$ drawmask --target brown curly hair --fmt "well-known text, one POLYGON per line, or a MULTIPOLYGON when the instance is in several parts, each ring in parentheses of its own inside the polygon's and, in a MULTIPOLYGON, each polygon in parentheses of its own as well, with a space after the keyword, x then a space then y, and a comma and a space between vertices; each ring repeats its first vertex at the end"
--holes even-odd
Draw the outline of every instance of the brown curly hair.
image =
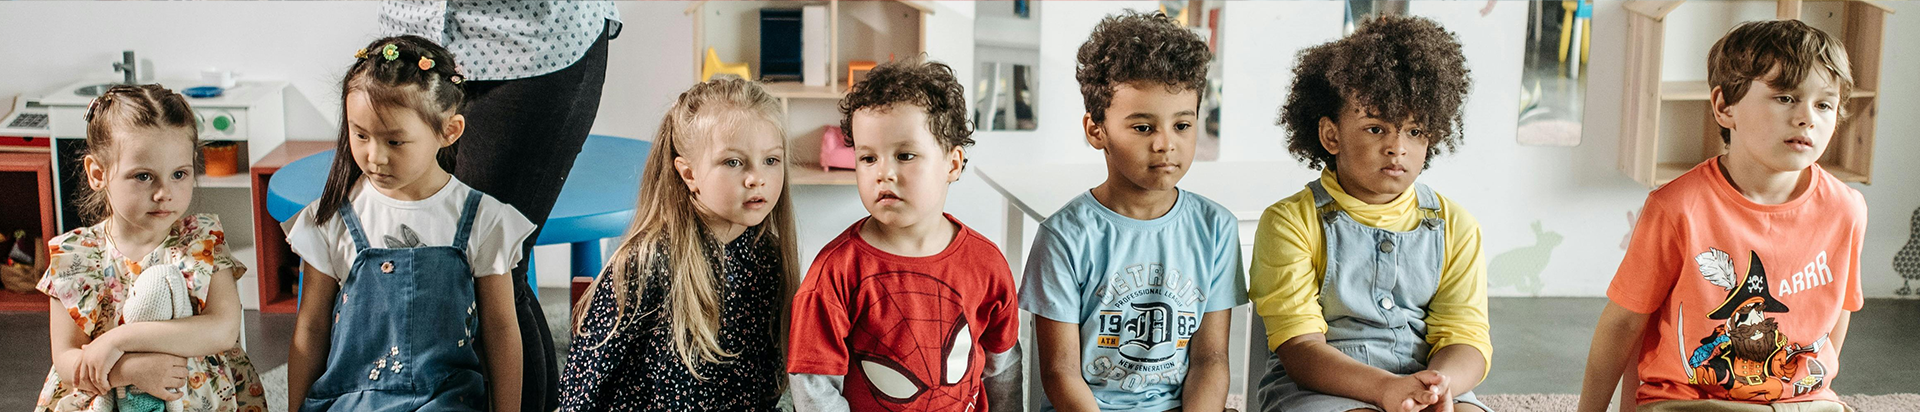
POLYGON ((1349 103, 1371 110, 1369 116, 1381 119, 1408 119, 1424 127, 1429 141, 1425 164, 1429 166, 1436 155, 1453 152, 1462 141, 1462 106, 1471 86, 1466 60, 1456 36, 1429 19, 1404 16, 1384 16, 1368 22, 1346 37, 1301 51, 1294 71, 1295 77, 1286 103, 1282 106, 1278 123, 1286 128, 1289 152, 1313 169, 1334 168, 1337 159, 1320 144, 1318 123, 1321 118, 1336 119, 1349 103))
POLYGON ((1159 12, 1143 13, 1129 10, 1122 13, 1105 17, 1093 30, 1088 39, 1078 50, 1076 74, 1087 112, 1095 123, 1104 122, 1106 110, 1110 107, 1116 86, 1130 83, 1163 84, 1171 91, 1197 91, 1203 102, 1207 83, 1208 64, 1213 56, 1207 45, 1200 37, 1159 12))
POLYGON ((852 147, 854 135, 851 120, 855 111, 872 108, 885 109, 900 104, 914 105, 925 109, 928 115, 927 125, 943 150, 974 145, 972 124, 968 119, 967 105, 962 86, 957 80, 951 67, 942 63, 925 61, 923 57, 880 64, 868 73, 865 79, 855 84, 850 92, 840 100, 841 123, 845 144, 852 147))
MULTIPOLYGON (((1840 95, 1836 118, 1843 120, 1849 115, 1844 109, 1854 84, 1846 50, 1838 39, 1823 31, 1796 20, 1774 20, 1740 23, 1713 45, 1708 54, 1708 84, 1720 88, 1724 103, 1730 105, 1740 101, 1748 91, 1752 80, 1762 80, 1776 65, 1781 71, 1767 85, 1777 90, 1797 89, 1815 67, 1831 76, 1840 95)), ((1724 128, 1719 128, 1723 143, 1730 143, 1730 132, 1724 128)))

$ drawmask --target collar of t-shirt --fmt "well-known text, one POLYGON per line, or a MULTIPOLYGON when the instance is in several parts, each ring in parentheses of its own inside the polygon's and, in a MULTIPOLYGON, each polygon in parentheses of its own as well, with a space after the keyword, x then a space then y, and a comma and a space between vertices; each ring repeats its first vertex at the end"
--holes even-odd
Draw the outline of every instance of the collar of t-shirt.
POLYGON ((357 196, 381 206, 400 209, 418 209, 440 204, 446 202, 447 197, 452 196, 453 189, 464 184, 458 182, 457 178, 449 177, 448 181, 431 195, 423 199, 412 201, 401 200, 389 197, 373 186, 370 179, 362 179, 361 191, 357 196))
POLYGON ((1758 213, 1798 212, 1807 201, 1823 193, 1822 187, 1823 179, 1819 179, 1820 167, 1817 163, 1809 166, 1803 173, 1810 174, 1808 186, 1800 195, 1780 204, 1763 204, 1755 202, 1739 192, 1725 176, 1719 163, 1723 156, 1716 156, 1707 160, 1699 167, 1707 169, 1705 173, 1710 180, 1713 193, 1727 204, 1758 213))
POLYGON ((1424 216, 1420 213, 1415 186, 1411 185, 1405 191, 1388 203, 1375 205, 1364 202, 1346 193, 1340 185, 1334 172, 1330 168, 1323 171, 1319 180, 1340 207, 1355 221, 1367 226, 1394 231, 1406 231, 1414 229, 1424 216))
POLYGON ((1112 210, 1097 200, 1090 190, 1082 193, 1083 200, 1094 212, 1115 226, 1131 229, 1142 230, 1156 230, 1175 220, 1175 216, 1181 214, 1191 201, 1186 191, 1177 189, 1176 202, 1161 216, 1152 219, 1144 220, 1129 217, 1112 210))

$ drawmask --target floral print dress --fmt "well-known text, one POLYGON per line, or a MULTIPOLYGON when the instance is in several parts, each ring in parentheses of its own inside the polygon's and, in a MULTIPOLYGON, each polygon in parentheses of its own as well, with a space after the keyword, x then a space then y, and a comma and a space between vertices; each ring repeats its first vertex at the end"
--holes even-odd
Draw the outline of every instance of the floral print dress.
MULTIPOLYGON (((123 322, 120 307, 134 281, 145 268, 163 264, 179 266, 191 289, 190 300, 197 314, 203 312, 212 274, 231 268, 237 280, 247 269, 229 254, 218 218, 209 214, 185 216, 173 226, 167 238, 147 256, 136 259, 123 256, 108 243, 104 223, 76 229, 48 241, 50 262, 48 271, 36 288, 61 302, 82 333, 94 339, 123 322)), ((267 410, 263 386, 250 360, 239 347, 218 354, 187 359, 188 380, 184 405, 186 411, 263 412, 267 410)), ((50 370, 34 411, 84 411, 90 407, 93 397, 77 390, 58 375, 56 370, 50 370)))

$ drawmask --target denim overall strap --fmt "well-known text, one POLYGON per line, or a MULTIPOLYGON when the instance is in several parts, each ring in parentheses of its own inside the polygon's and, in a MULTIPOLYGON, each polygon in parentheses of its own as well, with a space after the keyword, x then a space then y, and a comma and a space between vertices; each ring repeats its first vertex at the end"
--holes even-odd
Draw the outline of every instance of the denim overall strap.
POLYGON ((352 207, 351 201, 343 202, 337 212, 339 217, 347 228, 350 236, 355 244, 355 249, 356 253, 365 251, 370 248, 370 243, 368 242, 358 218, 352 207))
POLYGON ((455 237, 450 247, 464 251, 466 250, 472 225, 474 221, 478 205, 483 195, 479 190, 471 190, 465 200, 459 220, 455 237))

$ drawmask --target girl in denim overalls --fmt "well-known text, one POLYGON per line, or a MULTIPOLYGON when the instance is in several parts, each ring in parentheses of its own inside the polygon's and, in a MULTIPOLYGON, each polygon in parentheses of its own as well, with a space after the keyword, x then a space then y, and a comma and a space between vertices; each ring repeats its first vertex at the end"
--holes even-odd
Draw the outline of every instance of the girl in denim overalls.
POLYGON ((1453 149, 1460 141, 1460 107, 1470 86, 1462 53, 1452 35, 1428 19, 1382 16, 1348 37, 1302 51, 1282 122, 1289 130, 1289 149, 1311 167, 1323 169, 1321 177, 1296 194, 1267 209, 1258 228, 1250 273, 1252 299, 1266 326, 1272 369, 1262 381, 1259 400, 1262 410, 1297 412, 1487 410, 1470 392, 1484 377, 1491 351, 1486 312, 1484 263, 1477 222, 1457 204, 1414 181, 1435 155, 1453 149))
POLYGON ((521 348, 514 314, 511 276, 501 276, 518 264, 520 246, 535 227, 514 209, 456 180, 435 160, 462 135, 466 119, 457 113, 463 99, 462 80, 449 53, 424 38, 405 36, 379 39, 358 53, 343 82, 344 114, 331 172, 319 202, 300 212, 288 233, 288 243, 304 260, 301 302, 288 363, 289 410, 398 411, 422 410, 515 411, 520 406, 521 348))

